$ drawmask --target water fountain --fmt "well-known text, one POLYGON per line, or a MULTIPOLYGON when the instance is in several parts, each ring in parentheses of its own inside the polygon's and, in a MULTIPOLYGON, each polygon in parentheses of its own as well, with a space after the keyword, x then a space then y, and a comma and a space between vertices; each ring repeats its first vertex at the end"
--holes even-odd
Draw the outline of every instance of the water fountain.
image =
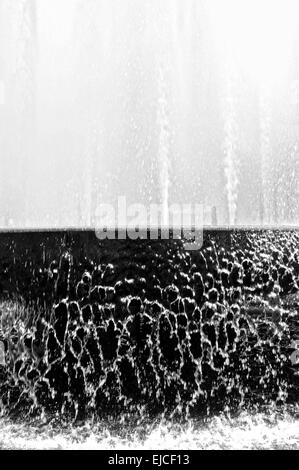
MULTIPOLYGON (((60 10, 67 33, 61 30, 53 13, 52 21, 57 40, 53 44, 45 33, 43 9, 38 7, 37 17, 40 25, 35 29, 34 3, 19 2, 21 10, 8 9, 14 24, 19 26, 2 45, 2 62, 8 83, 15 84, 15 94, 10 86, 7 91, 6 106, 0 109, 7 131, 2 144, 2 153, 7 160, 2 169, 4 190, 11 205, 20 206, 21 188, 28 187, 27 203, 32 207, 21 211, 30 225, 44 225, 32 208, 37 190, 40 194, 37 212, 41 210, 51 218, 53 227, 61 225, 62 218, 56 215, 65 181, 77 182, 77 191, 86 195, 83 211, 90 215, 81 220, 75 206, 65 199, 73 226, 90 225, 98 193, 90 188, 114 175, 115 184, 111 180, 109 202, 122 195, 132 202, 143 202, 144 194, 149 194, 152 199, 159 193, 165 206, 197 198, 199 203, 217 207, 219 225, 237 225, 246 220, 248 224, 298 224, 297 201, 281 188, 279 196, 276 190, 277 174, 273 170, 276 162, 280 162, 280 178, 284 181, 296 180, 297 167, 290 156, 298 138, 298 132, 290 133, 288 129, 295 129, 293 107, 284 109, 283 124, 277 106, 284 106, 278 97, 287 96, 298 74, 291 50, 295 43, 294 28, 279 44, 275 37, 276 19, 270 32, 271 43, 263 45, 258 53, 258 41, 264 41, 260 24, 250 46, 247 28, 232 22, 230 12, 235 10, 241 15, 234 1, 225 12, 219 3, 191 2, 187 8, 180 8, 179 3, 166 1, 163 7, 145 2, 136 9, 119 4, 115 16, 106 0, 85 4, 65 1, 60 10), (9 156, 19 154, 24 171, 14 174, 13 183, 9 174, 9 156), (8 109, 20 109, 18 139, 14 138, 17 121, 12 114, 8 120, 8 109), (271 54, 272 46, 278 49, 278 59, 285 57, 280 68, 271 54), (270 51, 270 58, 263 67, 259 65, 270 51), (45 165, 50 183, 46 192, 45 165), (37 34, 39 45, 39 61, 36 55, 37 34), (253 114, 254 105, 260 115, 256 118, 253 114), (34 131, 34 114, 39 128, 34 131), (83 185, 82 164, 85 172, 83 185), (75 17, 76 28, 71 24, 75 17), (26 151, 26 159, 20 157, 26 151)), ((22 226, 21 218, 16 218, 15 225, 22 226)), ((253 22, 253 13, 248 10, 249 19, 253 22)), ((2 214, 6 202, 2 198, 2 214)))
POLYGON ((190 1, 184 8, 179 0, 89 0, 79 1, 59 0, 0 2, 1 10, 14 27, 1 33, 6 41, 0 43, 0 72, 10 84, 0 115, 1 148, 3 193, 8 199, 0 201, 1 215, 11 206, 17 228, 50 226, 61 232, 0 233, 0 416, 0 446, 32 446, 40 425, 44 430, 39 446, 106 446, 108 441, 129 446, 133 427, 135 446, 158 445, 162 433, 167 435, 166 447, 185 435, 187 446, 224 447, 244 444, 242 429, 246 429, 248 446, 262 447, 253 437, 253 430, 270 435, 267 446, 296 447, 298 384, 298 355, 296 339, 298 328, 298 231, 288 226, 299 224, 297 180, 298 128, 294 124, 297 107, 288 108, 285 99, 298 73, 291 50, 295 46, 294 4, 289 0, 287 18, 280 17, 275 6, 264 44, 267 11, 254 1, 243 10, 237 0, 190 1), (61 230, 66 223, 79 229, 92 226, 98 203, 115 203, 120 195, 130 203, 162 203, 162 225, 169 224, 168 207, 173 203, 202 203, 210 208, 209 223, 225 230, 206 230, 203 249, 188 253, 182 240, 98 240, 92 231, 61 230), (277 43, 276 29, 290 24, 289 33, 277 43), (246 220, 246 225, 259 225, 258 229, 237 230, 246 220), (22 420, 30 424, 26 445, 22 420), (19 171, 9 162, 23 161, 19 171), (281 436, 289 424, 288 442, 281 436), (276 225, 272 230, 265 230, 265 225, 276 225), (223 435, 229 432, 231 444, 223 435))

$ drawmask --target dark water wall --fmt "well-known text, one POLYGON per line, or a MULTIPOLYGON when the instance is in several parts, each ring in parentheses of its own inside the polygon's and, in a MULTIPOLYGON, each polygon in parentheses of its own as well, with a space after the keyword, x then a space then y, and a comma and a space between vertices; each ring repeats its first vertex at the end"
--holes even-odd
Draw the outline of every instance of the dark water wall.
MULTIPOLYGON (((75 265, 91 262, 97 264, 105 264, 114 263, 121 267, 121 265, 126 266, 130 259, 124 255, 125 251, 132 254, 132 249, 137 250, 143 256, 149 257, 155 253, 165 249, 167 245, 182 244, 183 240, 174 240, 170 232, 170 240, 153 240, 147 239, 132 240, 128 239, 124 240, 99 240, 93 230, 63 230, 61 231, 16 231, 12 232, 4 231, 0 232, 0 295, 5 298, 19 294, 26 297, 31 296, 28 288, 40 274, 43 270, 47 270, 53 261, 59 262, 60 257, 67 252, 71 254, 75 265)), ((205 229, 203 235, 203 242, 204 246, 209 240, 213 240, 230 252, 233 234, 239 234, 238 239, 241 244, 246 242, 246 237, 249 232, 253 232, 256 230, 243 230, 239 229, 233 230, 224 229, 220 230, 205 229)), ((199 251, 191 252, 190 256, 195 259, 199 251)), ((131 275, 134 277, 134 268, 131 275)))
POLYGON ((23 302, 0 302, 5 360, 0 395, 3 411, 12 416, 53 413, 77 420, 135 412, 142 419, 162 413, 177 413, 181 416, 209 416, 211 412, 233 411, 272 404, 282 406, 298 402, 298 358, 297 353, 299 270, 298 247, 299 233, 295 231, 253 230, 223 231, 205 231, 203 249, 187 252, 183 240, 98 240, 93 232, 68 232, 3 234, 1 241, 2 258, 0 266, 2 298, 22 297, 23 302))
MULTIPOLYGON (((83 263, 88 260, 98 264, 115 262, 122 264, 127 262, 127 258, 123 254, 124 249, 130 251, 135 247, 143 252, 143 247, 152 247, 154 252, 169 244, 182 244, 182 240, 174 240, 170 231, 170 240, 150 240, 149 231, 147 239, 131 240, 118 240, 116 231, 116 239, 99 240, 93 230, 63 230, 61 231, 1 231, 0 236, 0 294, 5 297, 17 294, 28 295, 28 287, 40 273, 40 270, 47 269, 54 260, 58 262, 60 258, 64 253, 68 252, 72 255, 75 265, 83 263)), ((205 230, 204 235, 204 241, 211 238, 220 240, 222 246, 230 247, 232 232, 227 230, 205 230)), ((161 231, 158 236, 161 238, 161 231)))

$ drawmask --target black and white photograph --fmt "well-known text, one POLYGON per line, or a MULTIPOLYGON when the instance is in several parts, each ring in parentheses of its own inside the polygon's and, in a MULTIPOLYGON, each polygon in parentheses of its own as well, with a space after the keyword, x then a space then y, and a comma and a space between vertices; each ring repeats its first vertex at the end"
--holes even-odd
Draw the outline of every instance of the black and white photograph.
POLYGON ((201 451, 228 450, 299 450, 299 236, 299 0, 0 0, 0 451, 98 451, 98 464, 142 468, 189 467, 201 451))

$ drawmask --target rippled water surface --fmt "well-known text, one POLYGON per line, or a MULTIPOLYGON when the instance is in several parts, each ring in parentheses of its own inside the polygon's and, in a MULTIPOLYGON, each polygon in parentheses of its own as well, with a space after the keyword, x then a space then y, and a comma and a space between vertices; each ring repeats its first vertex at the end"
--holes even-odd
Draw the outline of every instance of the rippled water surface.
POLYGON ((48 425, 44 426, 19 424, 4 419, 0 421, 0 449, 56 449, 103 450, 118 449, 122 450, 169 449, 193 450, 226 449, 299 449, 299 415, 287 413, 280 415, 273 413, 265 413, 253 414, 243 413, 239 417, 230 419, 222 417, 212 418, 205 423, 192 422, 183 426, 170 423, 148 425, 144 428, 138 426, 125 432, 112 431, 106 426, 94 426, 87 424, 80 427, 68 427, 56 428, 48 425))
POLYGON ((299 285, 298 231, 234 233, 228 242, 225 234, 211 234, 198 256, 187 255, 182 240, 168 243, 128 245, 126 250, 119 245, 96 246, 94 253, 82 258, 75 249, 51 256, 50 267, 32 257, 35 270, 26 263, 30 258, 23 245, 18 265, 12 262, 10 277, 4 279, 7 292, 14 292, 22 285, 23 301, 5 300, 0 305, 2 332, 2 366, 0 373, 0 449, 297 449, 299 437, 298 417, 299 379, 298 375, 299 285), (133 258, 135 264, 128 270, 127 260, 133 258), (24 285, 13 280, 28 279, 24 285), (97 264, 106 259, 108 264, 97 264))

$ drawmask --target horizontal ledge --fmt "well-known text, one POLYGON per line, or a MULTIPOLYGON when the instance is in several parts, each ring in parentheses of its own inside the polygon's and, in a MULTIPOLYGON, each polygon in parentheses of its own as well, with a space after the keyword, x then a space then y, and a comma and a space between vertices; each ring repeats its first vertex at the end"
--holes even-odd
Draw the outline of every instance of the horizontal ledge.
POLYGON ((117 231, 130 231, 135 230, 141 232, 160 231, 198 231, 202 230, 206 232, 215 232, 252 231, 295 231, 299 230, 299 225, 283 225, 279 226, 273 225, 267 225, 263 226, 259 225, 245 225, 223 226, 212 226, 204 225, 206 226, 200 227, 191 226, 193 228, 183 226, 179 227, 166 226, 146 227, 108 227, 110 228, 102 227, 48 227, 4 228, 0 228, 0 234, 19 233, 55 233, 78 232, 88 232, 93 233, 103 231, 110 232, 117 231))

